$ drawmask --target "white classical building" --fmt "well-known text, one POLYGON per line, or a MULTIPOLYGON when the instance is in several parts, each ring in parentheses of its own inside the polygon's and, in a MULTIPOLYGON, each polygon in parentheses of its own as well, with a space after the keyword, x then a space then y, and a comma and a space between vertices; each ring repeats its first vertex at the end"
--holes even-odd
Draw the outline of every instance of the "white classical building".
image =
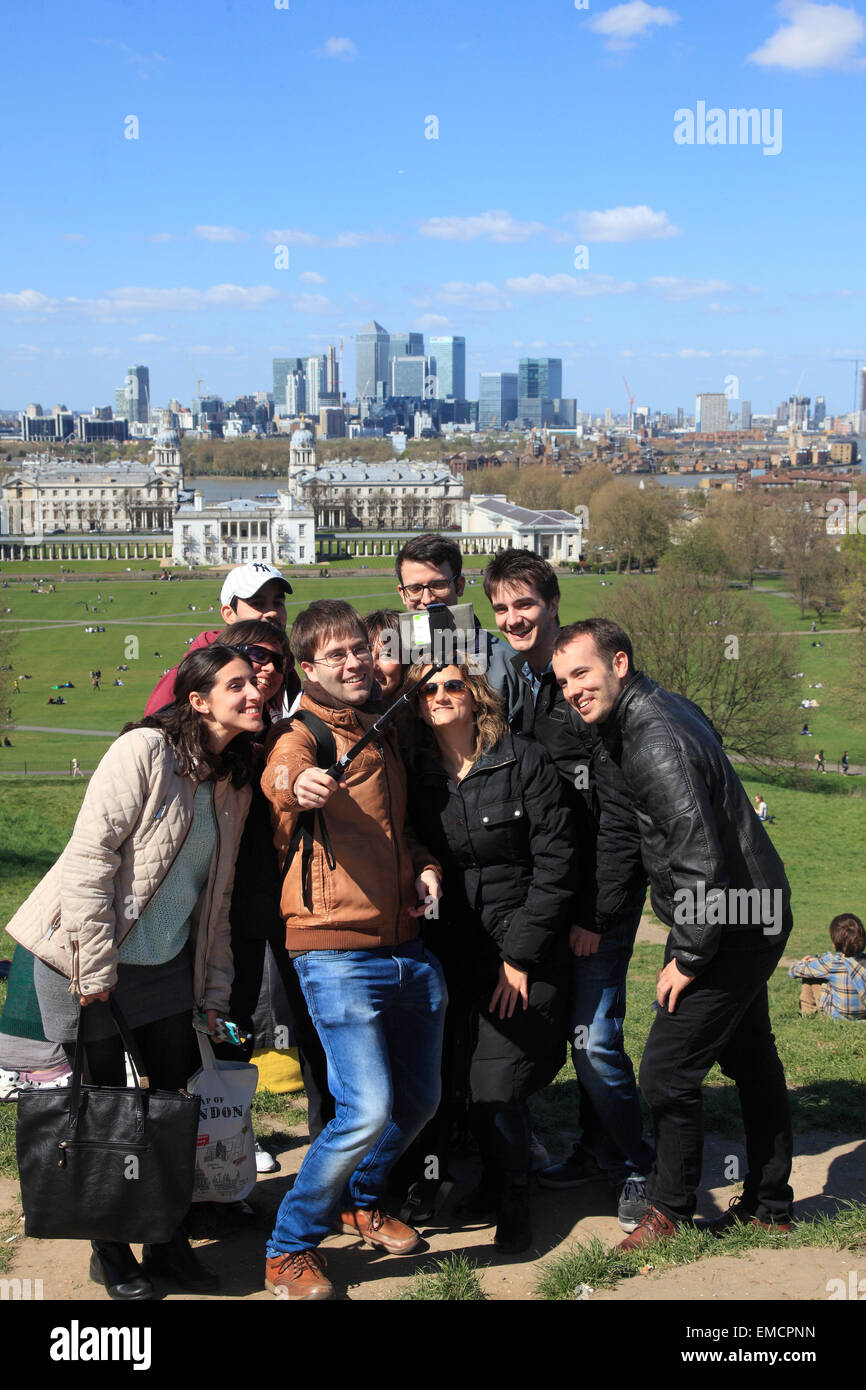
POLYGON ((168 538, 183 482, 178 437, 173 431, 165 431, 155 441, 152 464, 116 461, 104 465, 38 455, 20 466, 0 483, 0 554, 4 558, 23 557, 98 558, 117 550, 116 541, 121 542, 127 554, 132 537, 150 553, 154 538, 168 538))
POLYGON ((435 463, 414 465, 406 462, 370 463, 360 460, 328 463, 318 467, 313 434, 302 426, 291 435, 288 480, 289 492, 296 503, 314 508, 318 530, 362 529, 366 531, 404 529, 439 531, 459 525, 464 488, 462 476, 452 474, 447 467, 435 463))
POLYGON ((174 518, 172 556, 174 564, 223 566, 258 561, 276 565, 291 564, 312 564, 315 560, 315 518, 312 510, 294 504, 286 491, 280 491, 274 498, 234 499, 206 504, 200 492, 194 493, 194 503, 180 506, 174 518))
POLYGON ((487 495, 471 494, 464 501, 462 511, 462 539, 464 551, 488 552, 501 548, 528 549, 554 565, 576 563, 583 558, 587 525, 587 508, 580 508, 574 513, 560 509, 534 510, 511 504, 504 494, 487 495))

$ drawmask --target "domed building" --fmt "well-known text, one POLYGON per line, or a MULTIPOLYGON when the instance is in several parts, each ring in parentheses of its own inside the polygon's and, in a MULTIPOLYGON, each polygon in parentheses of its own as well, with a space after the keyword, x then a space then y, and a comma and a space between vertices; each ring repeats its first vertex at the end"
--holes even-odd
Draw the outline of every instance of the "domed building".
POLYGON ((178 432, 172 428, 164 428, 156 435, 152 452, 154 469, 165 475, 176 477, 182 485, 182 456, 178 432))

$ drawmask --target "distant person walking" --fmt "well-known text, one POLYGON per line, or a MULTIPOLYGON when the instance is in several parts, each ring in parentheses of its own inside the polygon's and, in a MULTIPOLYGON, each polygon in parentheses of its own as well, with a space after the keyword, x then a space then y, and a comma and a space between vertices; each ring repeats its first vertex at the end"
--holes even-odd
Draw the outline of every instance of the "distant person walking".
POLYGON ((80 777, 83 775, 77 757, 72 757, 71 774, 74 777, 80 777))
POLYGON ((814 756, 814 760, 816 763, 816 772, 826 773, 824 750, 820 749, 814 756))
POLYGON ((842 755, 841 760, 841 770, 843 775, 848 775, 849 769, 849 756, 847 750, 845 750, 842 755))

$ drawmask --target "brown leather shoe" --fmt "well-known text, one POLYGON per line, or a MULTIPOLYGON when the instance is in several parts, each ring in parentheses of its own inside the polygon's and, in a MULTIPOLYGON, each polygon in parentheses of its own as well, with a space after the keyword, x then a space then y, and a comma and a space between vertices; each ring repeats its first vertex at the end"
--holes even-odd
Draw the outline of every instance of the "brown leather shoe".
POLYGON ((391 1253, 400 1255, 410 1253, 416 1249, 420 1242, 420 1236, 414 1228, 376 1209, 355 1208, 338 1213, 335 1228, 344 1233, 358 1236, 370 1244, 381 1246, 391 1253))
POLYGON ((792 1231, 792 1223, 788 1221, 767 1222, 760 1219, 744 1205, 745 1200, 742 1194, 731 1199, 727 1210, 722 1216, 699 1223, 699 1229, 717 1237, 722 1237, 737 1225, 752 1225, 767 1231, 787 1235, 792 1231))
POLYGON ((622 1250, 633 1250, 672 1236, 676 1233, 676 1226, 661 1212, 651 1205, 646 1214, 629 1236, 619 1244, 618 1248, 622 1250))
POLYGON ((326 1300, 334 1297, 334 1287, 324 1274, 326 1258, 316 1251, 309 1249, 266 1259, 266 1270, 265 1287, 277 1297, 289 1300, 326 1300))

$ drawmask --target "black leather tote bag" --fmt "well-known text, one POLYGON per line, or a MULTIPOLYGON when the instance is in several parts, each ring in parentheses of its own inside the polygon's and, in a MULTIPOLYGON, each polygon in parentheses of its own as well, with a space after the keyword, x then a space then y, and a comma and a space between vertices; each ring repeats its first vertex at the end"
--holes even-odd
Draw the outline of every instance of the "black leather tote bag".
POLYGON ((100 1087, 83 1084, 84 1048, 84 1009, 80 1016, 70 1088, 19 1093, 16 1141, 26 1236, 30 1237, 159 1243, 169 1242, 186 1213, 192 1198, 200 1099, 183 1091, 151 1090, 138 1048, 112 995, 108 997, 111 1010, 136 1074, 134 1087, 100 1087))

